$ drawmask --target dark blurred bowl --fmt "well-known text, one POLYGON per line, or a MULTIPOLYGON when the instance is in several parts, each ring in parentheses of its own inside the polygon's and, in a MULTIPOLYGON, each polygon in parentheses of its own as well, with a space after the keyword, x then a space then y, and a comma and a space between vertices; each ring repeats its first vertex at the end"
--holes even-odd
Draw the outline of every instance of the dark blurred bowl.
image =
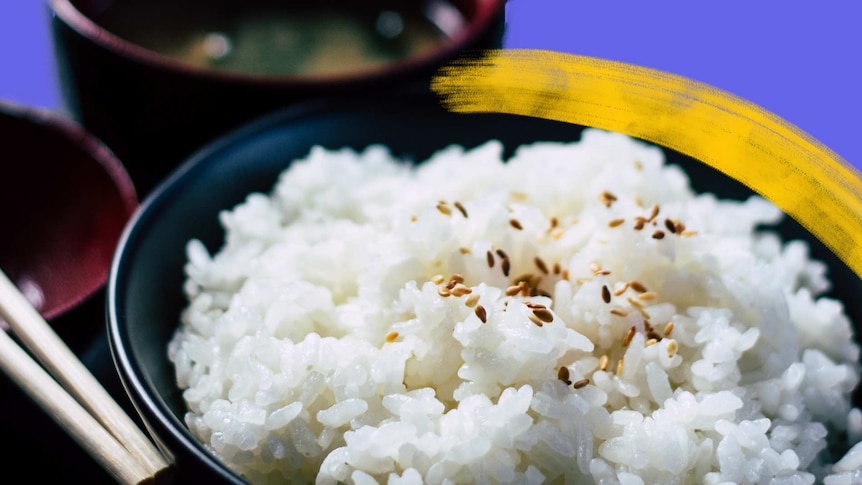
MULTIPOLYGON (((428 101, 407 98, 378 103, 325 103, 291 109, 257 122, 198 152, 151 195, 126 230, 114 262, 108 290, 110 340, 119 371, 131 397, 146 420, 165 445, 176 454, 181 470, 193 469, 194 476, 214 476, 221 480, 241 484, 241 480, 211 455, 191 436, 183 423, 184 405, 165 351, 185 303, 182 290, 185 242, 197 237, 214 253, 223 243, 223 233, 218 221, 218 211, 231 208, 253 191, 270 192, 278 175, 294 158, 303 157, 314 144, 333 149, 345 147, 360 149, 379 142, 388 145, 396 155, 419 160, 452 143, 473 147, 493 138, 501 140, 509 153, 520 144, 541 140, 572 141, 579 140, 582 127, 534 118, 495 114, 453 115, 428 101)), ((778 228, 786 239, 804 239, 810 244, 812 256, 828 263, 835 286, 831 296, 843 301, 852 320, 862 323, 862 282, 821 243, 789 218, 778 228)), ((748 188, 704 164, 666 149, 667 161, 681 165, 691 176, 695 190, 713 192, 721 197, 743 199, 753 194, 748 188)))
MULTIPOLYGON (((412 85, 426 85, 436 69, 465 51, 502 46, 506 0, 373 0, 360 3, 365 8, 379 10, 393 8, 426 8, 430 5, 454 5, 464 21, 463 26, 433 48, 381 66, 322 75, 246 74, 193 66, 137 45, 106 30, 95 19, 113 4, 121 5, 126 0, 49 0, 57 65, 67 109, 87 129, 107 144, 124 161, 140 193, 145 194, 192 151, 239 124, 288 104, 320 96, 362 97, 372 92, 386 92, 412 85)), ((213 10, 200 13, 205 16, 226 7, 251 4, 240 0, 218 0, 205 4, 213 10)), ((258 3, 287 6, 310 1, 302 0, 276 3, 271 0, 253 0, 258 3)), ((165 25, 153 25, 154 30, 163 29, 165 25)), ((333 5, 351 5, 342 1, 333 5)))
POLYGON ((0 146, 3 162, 0 166, 0 226, 5 234, 0 239, 0 267, 47 320, 52 320, 73 309, 104 288, 114 250, 125 225, 137 206, 136 191, 123 166, 110 150, 75 123, 60 115, 49 111, 21 106, 0 101, 0 146))

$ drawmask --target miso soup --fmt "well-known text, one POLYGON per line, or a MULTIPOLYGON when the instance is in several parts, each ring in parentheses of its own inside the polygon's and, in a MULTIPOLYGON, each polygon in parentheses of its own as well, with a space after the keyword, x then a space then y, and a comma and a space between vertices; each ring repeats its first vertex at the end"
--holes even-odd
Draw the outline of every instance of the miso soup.
POLYGON ((442 1, 433 2, 403 1, 379 5, 373 2, 286 2, 258 1, 215 2, 203 0, 116 0, 93 19, 111 33, 137 45, 195 66, 238 72, 281 75, 342 73, 370 68, 411 56, 433 47, 447 38, 446 32, 457 30, 460 13, 452 5, 442 1))

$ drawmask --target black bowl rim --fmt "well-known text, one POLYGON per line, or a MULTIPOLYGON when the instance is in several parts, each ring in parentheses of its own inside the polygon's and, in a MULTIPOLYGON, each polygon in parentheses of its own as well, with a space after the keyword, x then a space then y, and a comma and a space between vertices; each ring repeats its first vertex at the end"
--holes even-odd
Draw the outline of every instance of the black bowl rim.
POLYGON ((197 78, 230 84, 244 84, 256 86, 303 88, 373 83, 395 77, 417 73, 439 66, 455 58, 475 41, 492 32, 498 19, 505 18, 505 7, 508 0, 477 0, 476 17, 461 30, 434 48, 384 65, 359 70, 317 75, 258 75, 232 71, 197 67, 145 48, 124 39, 104 29, 73 5, 72 0, 48 0, 48 7, 60 22, 91 42, 117 55, 151 67, 197 78))

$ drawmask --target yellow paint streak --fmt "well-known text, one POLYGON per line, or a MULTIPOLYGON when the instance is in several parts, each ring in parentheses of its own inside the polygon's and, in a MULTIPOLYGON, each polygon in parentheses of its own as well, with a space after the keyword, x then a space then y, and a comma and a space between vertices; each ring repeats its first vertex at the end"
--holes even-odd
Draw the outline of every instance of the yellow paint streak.
POLYGON ((559 121, 619 132, 670 148, 697 159, 739 181, 775 204, 818 238, 862 278, 862 175, 851 165, 821 143, 780 117, 750 102, 708 85, 661 71, 608 60, 541 50, 491 50, 475 56, 463 58, 441 69, 432 81, 431 87, 449 111, 464 113, 506 113, 559 121))

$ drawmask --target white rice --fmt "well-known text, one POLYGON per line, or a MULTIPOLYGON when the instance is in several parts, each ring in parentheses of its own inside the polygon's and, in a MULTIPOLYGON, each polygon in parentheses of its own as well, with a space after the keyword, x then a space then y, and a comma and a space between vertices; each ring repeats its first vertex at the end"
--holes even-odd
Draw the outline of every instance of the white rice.
POLYGON ((862 484, 862 444, 841 455, 862 437, 862 415, 849 398, 859 379, 859 349, 841 303, 821 296, 830 287, 824 264, 809 259, 807 245, 755 230, 758 225, 778 222, 783 213, 758 196, 740 203, 693 192, 684 172, 666 163, 660 150, 618 134, 587 130, 578 144, 541 143, 521 147, 507 164, 502 161, 502 146, 493 140, 471 151, 452 145, 416 168, 396 160, 380 145, 361 152, 316 149, 283 173, 271 194, 252 194, 239 206, 221 215, 226 243, 212 256, 198 240, 189 242, 186 290, 189 302, 168 352, 189 409, 185 421, 196 438, 253 484, 308 482, 320 484, 590 483, 611 484, 685 483, 862 484))

